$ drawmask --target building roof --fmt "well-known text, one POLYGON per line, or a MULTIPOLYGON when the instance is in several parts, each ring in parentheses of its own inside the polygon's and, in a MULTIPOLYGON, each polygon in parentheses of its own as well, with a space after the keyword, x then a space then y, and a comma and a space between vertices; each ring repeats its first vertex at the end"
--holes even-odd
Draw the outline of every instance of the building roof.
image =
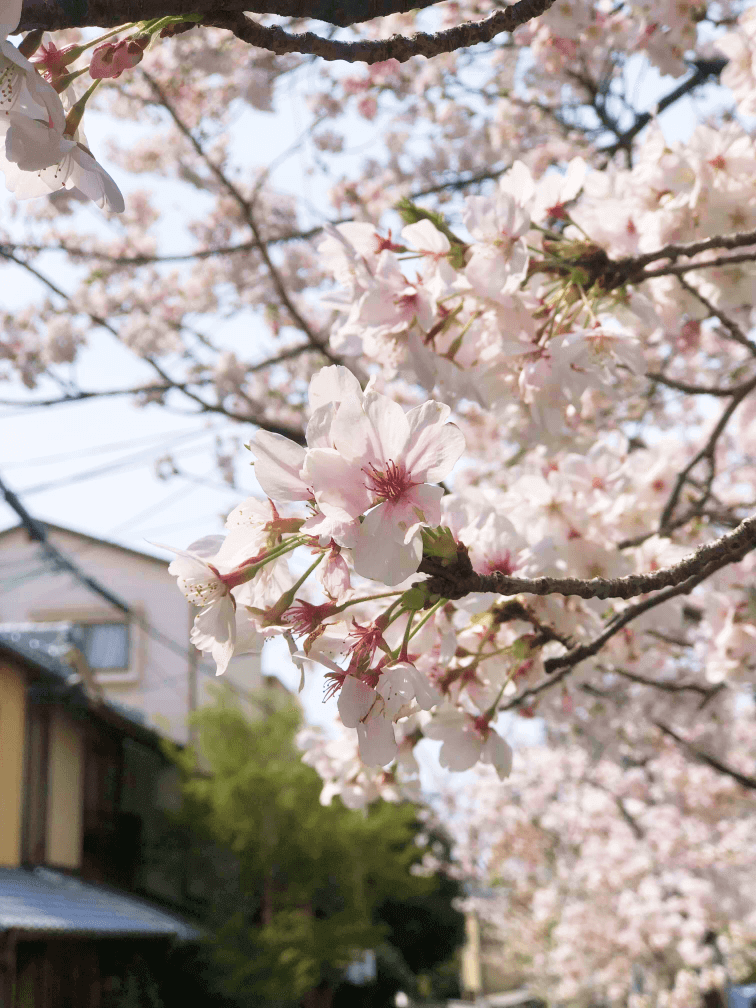
MULTIPOLYGON (((50 522, 38 520, 49 532, 75 536, 92 544, 119 550, 141 559, 149 560, 166 568, 172 561, 128 547, 112 541, 93 536, 75 529, 54 524, 50 522)), ((0 531, 0 539, 11 533, 20 531, 26 535, 26 530, 23 524, 19 523, 0 531)))
POLYGON ((202 937, 202 932, 182 918, 134 897, 103 886, 90 883, 41 867, 30 870, 0 867, 0 931, 14 930, 48 934, 52 933, 96 937, 167 937, 185 941, 195 941, 202 937))

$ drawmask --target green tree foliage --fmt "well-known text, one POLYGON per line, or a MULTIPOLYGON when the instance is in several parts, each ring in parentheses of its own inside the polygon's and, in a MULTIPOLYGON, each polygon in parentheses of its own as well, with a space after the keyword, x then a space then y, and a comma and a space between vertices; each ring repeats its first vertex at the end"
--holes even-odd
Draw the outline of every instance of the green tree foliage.
POLYGON ((228 695, 219 694, 218 703, 195 715, 197 753, 190 748, 174 753, 182 774, 185 803, 184 816, 194 835, 213 842, 215 857, 205 860, 213 879, 209 922, 221 993, 242 1005, 293 1005, 316 990, 324 992, 326 1004, 357 949, 379 949, 379 962, 394 962, 381 987, 407 989, 415 973, 428 970, 449 957, 462 940, 462 916, 450 907, 457 885, 442 876, 427 877, 412 873, 431 843, 438 853, 439 839, 426 834, 413 804, 380 804, 365 812, 347 810, 337 799, 327 808, 319 800, 322 783, 313 770, 302 763, 293 741, 301 719, 294 702, 276 691, 266 690, 259 695, 259 715, 250 719, 228 695))

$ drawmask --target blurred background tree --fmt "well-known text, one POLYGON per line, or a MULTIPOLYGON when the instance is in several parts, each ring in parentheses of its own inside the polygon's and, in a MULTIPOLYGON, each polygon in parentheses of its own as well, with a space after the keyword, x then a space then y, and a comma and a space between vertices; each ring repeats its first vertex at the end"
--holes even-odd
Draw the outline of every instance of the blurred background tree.
MULTIPOLYGON (((302 717, 291 697, 266 688, 255 699, 260 713, 251 719, 233 697, 219 691, 216 705, 197 712, 194 722, 196 746, 172 753, 181 772, 184 803, 180 821, 191 837, 192 857, 202 861, 201 871, 209 881, 206 922, 210 937, 191 971, 195 995, 199 968, 219 1005, 269 1008, 361 1006, 373 1008, 391 1005, 397 989, 422 998, 453 996, 457 991, 455 953, 464 940, 464 917, 452 905, 460 886, 442 870, 449 859, 449 845, 412 803, 381 803, 365 812, 346 809, 337 798, 328 807, 319 803, 322 781, 314 770, 304 765, 293 741, 302 717), (376 962, 375 979, 365 984, 349 983, 344 972, 366 949, 374 952, 376 962)), ((177 1005, 193 991, 173 990, 177 1005)))

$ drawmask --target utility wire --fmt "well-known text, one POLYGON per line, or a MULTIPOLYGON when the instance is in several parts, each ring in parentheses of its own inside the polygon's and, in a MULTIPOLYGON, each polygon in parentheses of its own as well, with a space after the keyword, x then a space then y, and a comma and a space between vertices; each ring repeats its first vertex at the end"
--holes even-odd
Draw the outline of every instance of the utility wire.
POLYGON ((31 540, 38 543, 43 554, 52 561, 57 571, 70 573, 86 587, 103 598, 111 605, 128 615, 132 615, 129 605, 82 571, 59 550, 49 542, 45 525, 31 516, 18 497, 0 478, 0 488, 6 501, 19 517, 31 540))
MULTIPOLYGON (((144 445, 181 435, 186 432, 186 428, 156 433, 140 438, 110 443, 59 454, 43 456, 16 462, 6 462, 4 466, 5 470, 40 466, 62 462, 85 456, 90 456, 144 445)), ((208 433, 217 433, 217 428, 207 428, 208 433)))
POLYGON ((182 436, 168 440, 163 443, 154 444, 149 448, 108 463, 78 473, 25 488, 21 491, 26 495, 43 492, 106 475, 126 468, 140 465, 144 461, 153 457, 155 451, 159 449, 168 448, 181 442, 198 438, 214 432, 202 430, 186 433, 182 436))

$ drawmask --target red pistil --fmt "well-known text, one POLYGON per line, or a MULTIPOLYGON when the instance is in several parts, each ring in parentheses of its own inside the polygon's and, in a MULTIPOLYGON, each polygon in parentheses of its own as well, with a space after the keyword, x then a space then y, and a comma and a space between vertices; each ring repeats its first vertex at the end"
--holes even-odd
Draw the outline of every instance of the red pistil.
POLYGON ((288 609, 283 615, 282 622, 289 624, 296 633, 312 634, 325 620, 335 613, 337 608, 335 604, 327 603, 319 605, 314 605, 302 600, 297 599, 296 604, 288 609))
POLYGON ((325 686, 323 703, 330 699, 338 693, 342 687, 348 672, 338 673, 333 671, 325 672, 325 678, 328 684, 325 686))
POLYGON ((349 636, 355 638, 355 643, 350 646, 349 651, 351 657, 350 666, 351 670, 370 665, 373 656, 377 648, 386 649, 382 634, 384 628, 375 623, 366 626, 362 626, 353 621, 353 628, 349 636))
POLYGON ((385 471, 380 471, 372 464, 362 470, 366 477, 366 488, 388 502, 397 502, 406 491, 419 484, 415 483, 410 479, 403 466, 397 465, 392 461, 387 461, 385 471))
POLYGON ((490 720, 488 716, 483 715, 472 718, 474 728, 483 739, 487 739, 490 732, 490 720))

